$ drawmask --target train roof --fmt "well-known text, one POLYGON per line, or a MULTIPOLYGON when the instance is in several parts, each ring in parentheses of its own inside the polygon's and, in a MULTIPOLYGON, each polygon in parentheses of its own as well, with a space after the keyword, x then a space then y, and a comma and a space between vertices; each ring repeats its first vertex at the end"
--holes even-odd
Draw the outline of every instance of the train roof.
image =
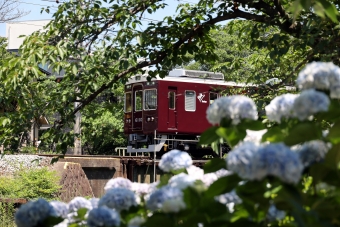
MULTIPOLYGON (((170 71, 168 75, 161 79, 158 75, 156 78, 152 78, 151 81, 156 81, 160 80, 165 81, 172 81, 188 83, 202 83, 215 85, 239 87, 253 87, 257 85, 252 84, 238 83, 230 81, 226 81, 224 80, 224 76, 222 73, 218 73, 205 71, 190 70, 180 69, 176 69, 171 71, 170 71)), ((137 74, 139 75, 132 76, 128 81, 126 84, 131 84, 139 82, 146 82, 147 80, 148 74, 137 74)))

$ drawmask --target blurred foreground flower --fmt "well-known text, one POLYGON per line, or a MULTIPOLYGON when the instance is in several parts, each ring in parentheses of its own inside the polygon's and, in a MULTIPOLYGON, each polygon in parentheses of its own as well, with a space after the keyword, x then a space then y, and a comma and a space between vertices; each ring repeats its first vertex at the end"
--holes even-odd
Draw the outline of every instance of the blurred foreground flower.
POLYGON ((169 172, 179 170, 184 169, 192 165, 192 160, 188 153, 187 152, 183 152, 179 150, 174 149, 167 153, 162 156, 160 161, 159 164, 159 168, 165 172, 169 172))
POLYGON ((246 119, 257 120, 258 114, 256 106, 253 100, 245 96, 237 95, 232 96, 224 97, 215 100, 213 104, 209 106, 206 112, 207 116, 207 120, 213 125, 220 124, 223 118, 231 119, 233 124, 238 124, 242 119, 246 119))

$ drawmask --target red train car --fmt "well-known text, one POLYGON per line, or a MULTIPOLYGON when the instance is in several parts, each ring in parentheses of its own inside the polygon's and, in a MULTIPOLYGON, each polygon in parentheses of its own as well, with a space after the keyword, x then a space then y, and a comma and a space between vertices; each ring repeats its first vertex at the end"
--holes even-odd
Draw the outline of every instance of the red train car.
POLYGON ((170 149, 176 149, 185 150, 195 156, 199 156, 211 154, 211 149, 199 147, 198 142, 200 134, 211 126, 206 119, 206 111, 209 105, 221 95, 221 91, 236 87, 242 87, 242 85, 231 82, 224 81, 224 75, 219 73, 178 69, 169 72, 169 75, 164 78, 155 78, 147 82, 147 75, 136 75, 129 79, 125 86, 125 107, 124 132, 128 137, 128 143, 127 152, 161 152, 160 154, 170 149))

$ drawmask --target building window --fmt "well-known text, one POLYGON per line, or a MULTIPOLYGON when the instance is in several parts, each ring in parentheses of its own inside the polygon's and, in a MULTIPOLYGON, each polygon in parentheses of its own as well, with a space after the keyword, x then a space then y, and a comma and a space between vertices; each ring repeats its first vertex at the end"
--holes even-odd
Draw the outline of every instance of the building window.
POLYGON ((219 93, 214 92, 210 92, 209 95, 209 104, 211 104, 217 99, 220 97, 219 93))
POLYGON ((195 111, 196 109, 196 95, 195 91, 185 91, 185 110, 188 111, 195 111))
POLYGON ((170 91, 168 94, 168 103, 169 109, 175 109, 175 101, 176 93, 174 91, 170 91))
POLYGON ((141 90, 137 90, 139 91, 135 91, 135 111, 142 111, 143 103, 143 91, 141 90))
POLYGON ((127 92, 126 94, 125 92, 125 99, 124 108, 125 112, 131 112, 132 108, 132 104, 131 106, 132 101, 131 92, 127 92))
POLYGON ((147 110, 155 110, 157 107, 157 90, 155 89, 151 89, 149 90, 145 90, 144 93, 144 109, 147 110))

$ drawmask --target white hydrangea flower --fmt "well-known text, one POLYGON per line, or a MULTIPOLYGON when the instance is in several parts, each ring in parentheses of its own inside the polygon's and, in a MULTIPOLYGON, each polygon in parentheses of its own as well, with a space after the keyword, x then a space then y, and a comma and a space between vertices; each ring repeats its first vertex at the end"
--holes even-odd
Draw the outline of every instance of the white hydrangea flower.
POLYGON ((217 196, 214 197, 214 199, 222 204, 226 205, 230 213, 233 213, 234 211, 234 206, 238 204, 242 203, 242 201, 240 197, 236 194, 235 190, 230 191, 232 192, 227 193, 217 196))
POLYGON ((304 90, 312 88, 322 90, 333 90, 333 87, 338 87, 340 84, 340 68, 331 62, 313 62, 306 65, 300 72, 297 79, 297 84, 300 90, 304 90))
POLYGON ((132 185, 132 191, 136 193, 137 195, 142 196, 149 194, 156 189, 158 183, 157 181, 157 184, 141 183, 137 182, 133 182, 132 185))
POLYGON ((193 165, 192 165, 188 167, 187 166, 186 170, 188 174, 189 175, 195 178, 196 179, 201 179, 204 174, 204 170, 203 169, 193 165))
POLYGON ((78 209, 83 208, 87 208, 85 209, 90 210, 92 209, 92 205, 90 201, 82 197, 75 197, 70 201, 68 205, 69 209, 69 213, 77 212, 78 209))
POLYGON ((68 215, 69 209, 68 204, 65 203, 60 201, 50 201, 50 204, 53 208, 55 212, 55 215, 54 216, 58 217, 67 218, 67 213, 68 215))
POLYGON ((300 179, 302 174, 303 166, 297 154, 288 147, 281 143, 272 143, 274 144, 269 144, 260 147, 252 161, 254 166, 253 171, 261 174, 256 175, 254 179, 261 180, 265 176, 271 175, 280 178, 283 182, 290 183, 297 183, 300 179))
POLYGON ((171 171, 184 169, 192 165, 192 160, 188 153, 180 151, 175 149, 176 150, 172 150, 163 155, 159 163, 159 168, 165 172, 169 172, 171 171))
POLYGON ((274 121, 280 123, 282 118, 289 118, 294 117, 293 107, 295 99, 300 95, 294 94, 283 94, 285 95, 278 96, 273 99, 270 103, 270 104, 265 107, 266 114, 268 119, 272 121, 274 121))
POLYGON ((243 119, 248 119, 255 120, 258 118, 258 114, 256 106, 253 100, 245 96, 237 95, 233 95, 235 96, 222 97, 214 101, 214 103, 209 106, 206 112, 207 116, 207 120, 214 125, 219 124, 223 118, 231 119, 233 124, 237 124, 243 119))
POLYGON ((259 130, 257 131, 249 130, 247 128, 246 133, 247 133, 245 138, 242 140, 245 142, 252 142, 256 144, 260 144, 263 136, 267 131, 267 129, 259 130))
POLYGON ((44 220, 50 216, 55 216, 55 212, 52 206, 46 200, 42 199, 39 199, 35 201, 30 201, 27 203, 21 206, 17 212, 15 214, 15 222, 17 226, 18 227, 28 227, 43 226, 43 224, 44 220))
POLYGON ((89 213, 87 220, 87 224, 89 227, 93 227, 112 226, 119 226, 120 224, 120 217, 118 213, 115 210, 111 209, 108 208, 104 206, 105 207, 100 207, 92 209, 89 213))
POLYGON ((320 140, 313 140, 315 141, 310 141, 306 142, 297 148, 296 151, 304 167, 307 167, 314 163, 322 161, 330 148, 330 145, 320 140))
POLYGON ((247 179, 256 179, 261 178, 267 173, 259 172, 255 172, 254 169, 253 161, 257 152, 259 148, 259 146, 252 142, 243 142, 237 146, 230 152, 229 152, 227 157, 226 160, 227 166, 229 170, 236 173, 241 177, 247 179))
POLYGON ((178 188, 176 188, 168 186, 164 186, 164 187, 158 189, 152 193, 149 197, 146 202, 146 207, 152 211, 161 210, 164 212, 177 212, 182 209, 185 209, 185 205, 183 201, 183 192, 178 188))
POLYGON ((305 90, 301 93, 299 97, 296 98, 294 104, 293 103, 294 115, 300 120, 304 120, 316 113, 321 112, 327 111, 329 107, 330 103, 330 101, 327 95, 321 92, 319 92, 313 89, 308 89, 310 90, 305 90))
POLYGON ((135 217, 130 220, 129 221, 127 226, 130 227, 139 227, 143 224, 144 224, 146 220, 145 219, 145 218, 138 216, 135 217))
POLYGON ((194 185, 194 184, 196 180, 194 177, 184 173, 180 173, 180 174, 175 175, 169 179, 168 184, 169 186, 174 187, 181 189, 181 190, 194 185))
POLYGON ((216 173, 206 173, 208 174, 204 174, 202 178, 201 179, 201 180, 206 187, 208 187, 218 179, 218 177, 216 173))
POLYGON ((110 208, 115 209, 120 212, 122 210, 127 210, 131 207, 133 206, 137 206, 137 200, 136 196, 131 190, 124 188, 115 188, 108 190, 104 196, 99 200, 98 205, 99 207, 104 206, 106 206, 110 208))
POLYGON ((128 179, 120 177, 118 177, 116 178, 110 179, 106 184, 104 188, 105 191, 107 191, 114 188, 125 188, 131 190, 132 188, 132 182, 128 179))
POLYGON ((248 97, 239 95, 229 96, 230 100, 230 106, 228 107, 230 110, 230 119, 232 119, 232 123, 234 124, 238 124, 242 119, 246 119, 257 120, 258 118, 258 114, 256 105, 252 99, 248 97))

